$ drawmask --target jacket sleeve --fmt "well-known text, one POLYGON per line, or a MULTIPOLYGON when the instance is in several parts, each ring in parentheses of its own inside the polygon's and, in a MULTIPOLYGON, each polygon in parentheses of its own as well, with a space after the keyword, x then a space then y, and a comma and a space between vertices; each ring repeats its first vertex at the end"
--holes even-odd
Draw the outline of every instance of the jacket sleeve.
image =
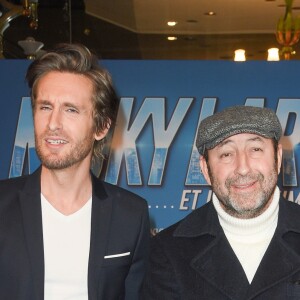
POLYGON ((150 257, 149 264, 142 291, 142 300, 163 300, 167 299, 170 300, 181 299, 178 291, 179 287, 176 281, 175 273, 170 260, 164 251, 163 245, 160 241, 159 236, 151 238, 150 257))
POLYGON ((149 255, 150 228, 149 221, 148 208, 146 204, 141 217, 141 223, 140 230, 138 235, 137 242, 134 252, 132 263, 125 281, 125 300, 137 300, 142 298, 140 296, 142 284, 145 276, 149 255))

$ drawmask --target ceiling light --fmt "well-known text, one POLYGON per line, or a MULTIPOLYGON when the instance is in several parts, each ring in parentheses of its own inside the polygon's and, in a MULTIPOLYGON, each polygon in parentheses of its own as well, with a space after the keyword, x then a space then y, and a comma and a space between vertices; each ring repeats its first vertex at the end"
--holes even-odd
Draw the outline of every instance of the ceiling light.
POLYGON ((214 16, 217 14, 215 12, 211 11, 204 13, 204 15, 210 16, 214 16))
POLYGON ((169 26, 174 26, 178 23, 175 21, 170 21, 166 24, 169 26))
POLYGON ((268 56, 267 60, 270 61, 277 61, 281 60, 279 58, 279 49, 277 48, 272 48, 268 49, 268 56))
POLYGON ((173 36, 169 36, 166 38, 170 41, 174 41, 177 40, 177 37, 173 36))
POLYGON ((245 50, 243 49, 238 49, 234 51, 235 55, 234 57, 234 61, 246 61, 245 52, 245 50))
POLYGON ((23 50, 28 59, 35 59, 37 55, 37 52, 41 50, 41 48, 45 45, 41 42, 37 41, 32 37, 28 37, 24 40, 18 41, 18 44, 23 50))

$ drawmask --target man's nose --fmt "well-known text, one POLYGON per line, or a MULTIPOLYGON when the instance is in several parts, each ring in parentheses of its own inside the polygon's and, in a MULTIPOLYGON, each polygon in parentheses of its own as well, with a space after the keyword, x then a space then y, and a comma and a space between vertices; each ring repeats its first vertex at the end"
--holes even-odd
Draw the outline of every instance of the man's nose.
POLYGON ((53 109, 49 117, 48 127, 50 131, 55 131, 62 128, 62 115, 61 117, 62 112, 58 109, 53 109))
POLYGON ((238 174, 242 175, 246 175, 249 171, 251 169, 250 164, 249 158, 246 153, 239 153, 236 158, 236 168, 235 172, 238 174))

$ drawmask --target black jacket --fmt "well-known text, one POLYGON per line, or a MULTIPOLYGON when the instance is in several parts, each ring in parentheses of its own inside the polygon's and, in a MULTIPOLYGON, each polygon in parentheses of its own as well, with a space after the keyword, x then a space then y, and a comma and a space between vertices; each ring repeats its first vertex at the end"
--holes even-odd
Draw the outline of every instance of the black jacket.
POLYGON ((250 286, 241 265, 233 251, 219 223, 217 214, 211 202, 196 210, 180 222, 159 233, 152 241, 149 270, 145 281, 142 300, 169 300, 173 299, 192 300, 251 300, 275 300, 300 299, 300 206, 286 200, 280 199, 278 226, 250 286))
MULTIPOLYGON (((148 252, 149 229, 148 210, 146 202, 138 196, 120 188, 103 182, 93 176, 92 214, 91 223, 91 238, 88 271, 88 288, 89 300, 104 299, 125 299, 130 300, 139 299, 139 293, 144 275, 148 252), (131 254, 120 257, 104 259, 106 256, 129 252, 131 254)), ((0 182, 0 300, 44 300, 44 260, 41 203, 40 198, 40 169, 32 175, 6 180, 0 182)))

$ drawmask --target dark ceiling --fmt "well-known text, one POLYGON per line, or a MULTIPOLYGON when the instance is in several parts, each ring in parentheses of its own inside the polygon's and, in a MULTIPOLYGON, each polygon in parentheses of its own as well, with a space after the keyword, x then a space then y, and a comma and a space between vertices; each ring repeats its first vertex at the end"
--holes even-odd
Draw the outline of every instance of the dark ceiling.
MULTIPOLYGON (((85 2, 81 0, 38 0, 38 29, 30 29, 29 20, 26 16, 18 16, 9 22, 9 27, 3 32, 3 57, 11 59, 27 57, 19 46, 18 41, 31 37, 38 41, 43 42, 45 51, 60 42, 68 42, 83 43, 95 52, 100 57, 106 59, 221 59, 232 60, 234 50, 240 48, 247 49, 247 60, 266 60, 268 48, 277 47, 275 33, 266 32, 219 34, 193 34, 185 33, 177 34, 177 40, 170 43, 167 39, 167 33, 154 34, 148 33, 141 33, 127 29, 123 27, 86 13, 85 2)), ((22 7, 22 1, 10 1, 0 0, 0 12, 6 5, 13 5, 13 7, 22 7)), ((300 59, 299 45, 295 46, 296 53, 292 59, 300 59)), ((5 12, 0 19, 5 17, 5 12)))
POLYGON ((82 43, 89 47, 101 57, 115 59, 120 58, 137 59, 141 58, 139 48, 137 35, 129 31, 89 15, 85 14, 85 7, 83 1, 72 1, 71 12, 71 34, 70 31, 70 15, 65 1, 50 1, 40 0, 38 10, 38 29, 30 29, 28 17, 20 16, 11 21, 9 26, 5 31, 3 35, 3 54, 5 58, 25 58, 23 51, 18 45, 18 40, 23 40, 28 37, 32 37, 36 40, 44 43, 43 49, 47 50, 57 43, 66 42, 82 43))

